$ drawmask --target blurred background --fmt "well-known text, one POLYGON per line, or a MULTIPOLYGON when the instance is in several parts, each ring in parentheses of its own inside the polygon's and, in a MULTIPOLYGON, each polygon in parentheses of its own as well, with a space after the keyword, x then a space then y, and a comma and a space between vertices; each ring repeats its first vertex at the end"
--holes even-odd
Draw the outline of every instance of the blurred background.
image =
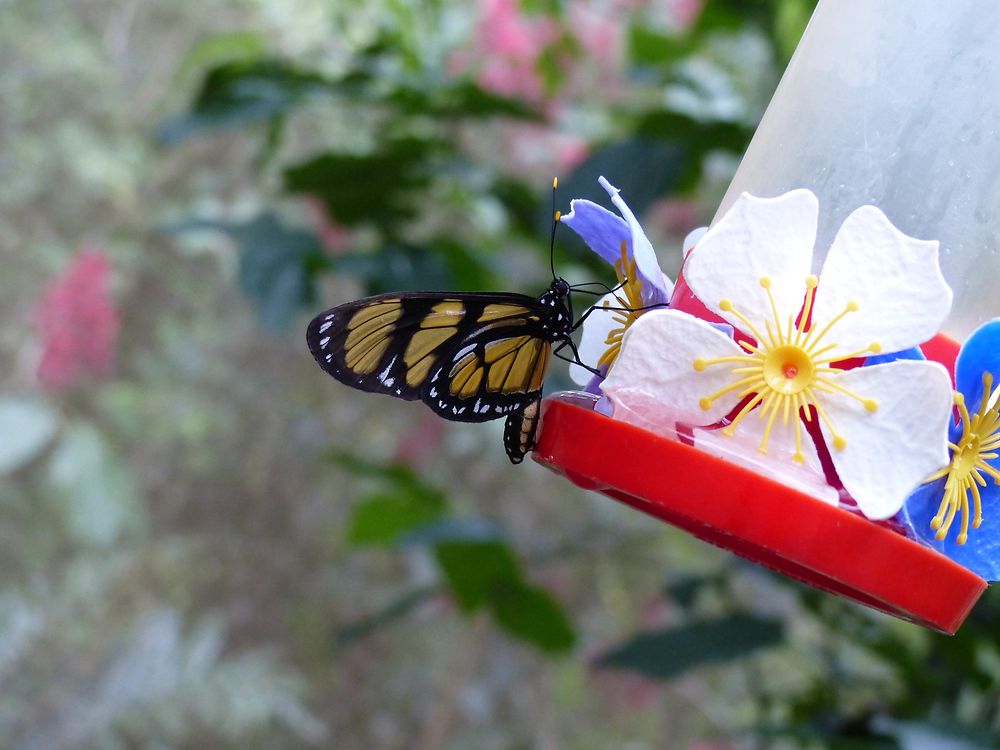
MULTIPOLYGON (((627 748, 967 748, 1000 746, 1000 599, 988 591, 956 638, 934 634, 769 574, 532 465, 509 466, 501 444, 502 424, 455 425, 436 419, 422 404, 357 394, 321 373, 304 345, 304 326, 320 309, 368 294, 401 289, 507 290, 536 295, 547 286, 550 179, 560 176, 559 208, 581 196, 607 203, 595 179, 604 174, 639 214, 668 274, 677 273, 682 237, 710 219, 813 8, 814 0, 228 0, 206 2, 4 0, 0 28, 0 364, 0 748, 627 748)), ((567 231, 557 237, 556 267, 568 280, 613 282, 614 274, 567 231)), ((564 365, 555 364, 547 390, 569 386, 564 365)))

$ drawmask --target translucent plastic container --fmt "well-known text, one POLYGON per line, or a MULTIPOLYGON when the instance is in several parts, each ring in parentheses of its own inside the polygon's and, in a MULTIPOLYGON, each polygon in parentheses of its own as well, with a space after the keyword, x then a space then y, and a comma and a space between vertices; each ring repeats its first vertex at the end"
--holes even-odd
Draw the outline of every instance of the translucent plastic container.
POLYGON ((838 227, 852 210, 867 203, 879 207, 900 230, 912 236, 940 241, 942 270, 955 295, 951 315, 944 332, 959 341, 982 322, 1000 314, 1000 297, 991 285, 1000 275, 1000 12, 1000 3, 960 0, 944 3, 934 0, 821 0, 717 213, 718 219, 744 191, 760 197, 776 196, 794 188, 807 187, 818 196, 821 209, 815 261, 820 264, 838 227))

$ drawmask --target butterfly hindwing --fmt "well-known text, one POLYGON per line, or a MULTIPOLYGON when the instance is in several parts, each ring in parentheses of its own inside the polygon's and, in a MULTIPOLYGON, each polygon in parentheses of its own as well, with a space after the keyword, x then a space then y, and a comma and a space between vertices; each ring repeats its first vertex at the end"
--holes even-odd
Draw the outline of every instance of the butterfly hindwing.
MULTIPOLYGON (((541 310, 529 308, 517 313, 514 307, 504 310, 505 305, 492 304, 482 314, 482 325, 444 354, 430 373, 423 399, 438 414, 452 420, 473 422, 486 421, 519 412, 539 397, 552 351, 552 344, 541 310)), ((532 308, 538 304, 531 300, 532 308)))

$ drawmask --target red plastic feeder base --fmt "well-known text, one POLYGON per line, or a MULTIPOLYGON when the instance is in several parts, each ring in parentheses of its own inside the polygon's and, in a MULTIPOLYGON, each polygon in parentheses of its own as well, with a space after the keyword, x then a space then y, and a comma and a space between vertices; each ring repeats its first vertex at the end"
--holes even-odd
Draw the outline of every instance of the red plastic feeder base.
POLYGON ((696 449, 573 404, 550 398, 545 401, 543 421, 533 459, 561 473, 582 488, 595 490, 685 530, 702 539, 797 580, 921 625, 953 635, 987 586, 987 582, 943 555, 849 512, 824 503, 770 479, 696 449))

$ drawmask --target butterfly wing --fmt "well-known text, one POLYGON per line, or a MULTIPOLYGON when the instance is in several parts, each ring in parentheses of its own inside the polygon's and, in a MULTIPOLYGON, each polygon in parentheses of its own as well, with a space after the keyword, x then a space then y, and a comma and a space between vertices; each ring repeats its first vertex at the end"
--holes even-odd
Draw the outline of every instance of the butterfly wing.
POLYGON ((392 293, 367 298, 329 309, 312 320, 306 333, 309 348, 320 367, 343 384, 368 392, 383 393, 407 400, 423 399, 436 413, 451 420, 477 422, 489 420, 517 412, 539 395, 552 347, 543 321, 546 312, 535 298, 511 293, 392 293))

